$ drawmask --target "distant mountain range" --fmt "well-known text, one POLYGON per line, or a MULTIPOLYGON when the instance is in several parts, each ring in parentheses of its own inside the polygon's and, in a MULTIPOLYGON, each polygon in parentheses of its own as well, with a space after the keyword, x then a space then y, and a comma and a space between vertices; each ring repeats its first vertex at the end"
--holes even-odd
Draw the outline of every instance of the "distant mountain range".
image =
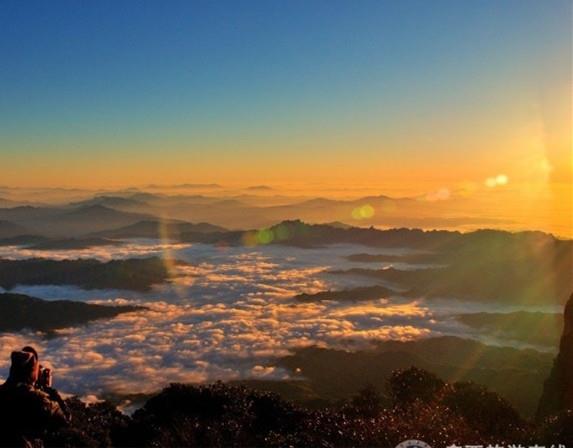
POLYGON ((434 297, 454 297, 470 300, 499 300, 503 302, 538 303, 558 303, 573 287, 573 240, 561 240, 540 232, 509 232, 497 230, 480 230, 467 233, 445 230, 424 230, 413 228, 398 228, 379 230, 372 227, 352 227, 347 224, 354 210, 358 210, 356 223, 371 222, 360 218, 376 211, 378 217, 388 223, 401 221, 402 212, 420 212, 413 222, 430 219, 440 206, 417 198, 391 198, 381 195, 346 201, 323 198, 315 198, 285 205, 257 205, 230 197, 213 197, 197 194, 172 195, 136 191, 113 195, 107 194, 57 207, 41 207, 25 206, 0 209, 0 244, 28 241, 28 247, 40 250, 86 248, 100 245, 119 244, 115 240, 131 238, 153 238, 172 242, 238 245, 277 244, 306 248, 338 244, 353 244, 379 248, 409 248, 426 252, 402 257, 356 253, 349 259, 373 264, 372 268, 363 266, 340 274, 368 277, 382 282, 390 282, 414 295, 434 297), (376 263, 402 262, 430 265, 429 269, 413 271, 377 268, 376 263), (298 219, 280 220, 286 216, 305 216, 311 223, 298 219), (252 227, 245 224, 268 223, 265 227, 252 227), (315 223, 320 219, 334 224, 315 223))
POLYGON ((176 241, 181 239, 181 236, 187 233, 205 233, 226 232, 226 228, 206 223, 199 223, 195 224, 186 222, 176 221, 145 220, 112 230, 108 230, 97 233, 97 235, 109 238, 149 238, 166 239, 176 241))
MULTIPOLYGON (((181 195, 177 190, 166 193, 159 187, 144 191, 130 189, 96 195, 56 206, 40 206, 31 208, 13 207, 22 204, 14 201, 0 202, 0 218, 17 223, 21 221, 30 221, 36 218, 46 219, 53 215, 55 225, 45 228, 53 232, 57 231, 57 224, 67 221, 61 216, 66 208, 74 214, 74 209, 82 210, 94 206, 101 206, 119 211, 144 215, 148 218, 197 222, 206 222, 233 230, 267 227, 285 220, 299 219, 313 223, 338 221, 345 224, 390 227, 402 226, 426 228, 460 228, 508 224, 508 220, 474 215, 464 199, 449 200, 447 205, 426 200, 422 197, 406 198, 392 198, 385 195, 376 195, 346 200, 323 198, 313 198, 275 194, 270 187, 260 185, 226 194, 207 195, 202 189, 187 186, 188 192, 181 186, 181 195), (360 212, 367 209, 367 213, 360 212)), ((109 212, 95 209, 93 215, 101 214, 106 217, 109 212)), ((124 216, 124 226, 129 218, 124 216)), ((108 230, 101 228, 93 231, 108 230)), ((111 217, 118 221, 120 217, 111 217)))
MULTIPOLYGON (((449 297, 471 300, 497 300, 503 302, 536 303, 558 303, 573 287, 573 240, 561 240, 542 232, 509 232, 497 230, 482 230, 466 233, 443 230, 424 230, 403 228, 380 230, 373 228, 349 227, 344 224, 309 224, 299 220, 287 220, 263 229, 247 230, 228 230, 221 226, 203 222, 193 223, 169 218, 159 219, 151 215, 119 210, 99 204, 76 207, 53 208, 21 207, 0 210, 0 245, 28 241, 28 246, 39 250, 84 248, 101 245, 117 244, 114 240, 130 238, 153 238, 177 242, 235 245, 279 244, 305 248, 326 246, 333 244, 352 244, 380 248, 409 248, 424 252, 401 257, 358 253, 349 256, 350 260, 373 264, 373 268, 361 267, 337 274, 368 277, 383 282, 392 282, 412 296, 449 297), (429 265, 427 269, 411 271, 377 268, 376 263, 402 262, 429 265)), ((226 211, 237 207, 234 215, 240 218, 245 211, 239 200, 225 205, 226 211)), ((334 202, 326 199, 316 199, 305 204, 313 209, 334 202)), ((196 205, 200 209, 217 208, 218 200, 209 204, 196 205)), ((153 196, 146 201, 154 201, 157 196, 153 196)), ((199 196, 196 200, 203 201, 204 197, 199 196)), ((382 202, 388 198, 378 197, 382 202)), ((170 200, 180 200, 171 196, 170 200)))
POLYGON ((226 230, 222 227, 205 223, 193 224, 178 220, 167 219, 161 220, 152 215, 148 214, 125 211, 95 203, 74 208, 51 207, 47 208, 35 207, 19 207, 7 209, 0 209, 0 238, 9 238, 26 234, 53 237, 74 237, 90 235, 104 236, 123 235, 118 237, 140 237, 157 238, 160 234, 159 230, 166 228, 177 234, 185 232, 209 232, 226 230))
POLYGON ((0 220, 0 238, 11 238, 27 233, 27 228, 21 225, 8 221, 0 220))
POLYGON ((84 238, 74 238, 52 239, 47 239, 34 243, 29 244, 26 248, 34 250, 52 251, 59 250, 77 250, 86 249, 94 247, 107 246, 115 246, 125 244, 121 241, 104 238, 92 237, 86 237, 84 238))
POLYGON ((94 206, 101 206, 120 209, 134 209, 146 207, 147 204, 143 201, 137 200, 133 196, 129 198, 118 196, 110 196, 102 195, 104 196, 99 196, 86 200, 70 203, 69 206, 80 208, 94 206))
MULTIPOLYGON (((78 208, 36 207, 28 206, 4 209, 0 209, 0 219, 22 227, 20 234, 34 234, 44 236, 69 237, 84 235, 95 232, 127 225, 149 218, 149 215, 121 211, 100 205, 93 205, 78 208)), ((2 237, 17 236, 13 234, 2 237)))

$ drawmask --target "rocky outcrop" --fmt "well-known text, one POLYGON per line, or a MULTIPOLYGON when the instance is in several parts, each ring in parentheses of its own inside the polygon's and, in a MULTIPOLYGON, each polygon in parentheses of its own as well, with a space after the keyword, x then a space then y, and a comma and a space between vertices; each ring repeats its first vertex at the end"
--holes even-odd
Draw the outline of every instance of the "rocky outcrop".
POLYGON ((573 410, 573 293, 565 307, 564 318, 564 328, 560 343, 559 352, 550 375, 545 384, 543 394, 541 398, 538 410, 538 418, 543 418, 549 415, 558 413, 564 410, 573 410))

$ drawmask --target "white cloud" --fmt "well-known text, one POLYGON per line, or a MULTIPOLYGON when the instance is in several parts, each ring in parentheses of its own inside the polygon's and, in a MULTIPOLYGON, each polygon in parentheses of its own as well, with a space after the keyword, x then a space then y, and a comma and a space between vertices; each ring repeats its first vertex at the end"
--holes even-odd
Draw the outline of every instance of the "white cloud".
POLYGON ((410 340, 442 332, 448 328, 448 319, 436 315, 428 304, 415 300, 380 300, 352 303, 321 302, 299 303, 292 300, 292 295, 355 286, 357 280, 346 276, 334 277, 323 274, 329 268, 343 269, 356 266, 342 256, 368 250, 362 247, 342 246, 312 250, 279 247, 218 249, 209 246, 195 245, 178 251, 176 256, 192 264, 178 268, 177 282, 161 286, 146 294, 139 294, 115 291, 82 291, 77 288, 45 286, 16 288, 19 292, 32 293, 41 297, 77 299, 113 304, 138 303, 149 307, 146 311, 119 315, 115 319, 95 321, 82 327, 61 330, 56 338, 44 339, 40 334, 0 335, 0 376, 6 376, 10 351, 31 344, 37 347, 44 363, 54 368, 55 386, 68 393, 98 396, 105 392, 129 393, 156 391, 171 382, 196 382, 245 378, 284 378, 288 372, 272 366, 273 360, 297 348, 312 345, 350 349, 366 348, 374 341, 391 339, 410 340))

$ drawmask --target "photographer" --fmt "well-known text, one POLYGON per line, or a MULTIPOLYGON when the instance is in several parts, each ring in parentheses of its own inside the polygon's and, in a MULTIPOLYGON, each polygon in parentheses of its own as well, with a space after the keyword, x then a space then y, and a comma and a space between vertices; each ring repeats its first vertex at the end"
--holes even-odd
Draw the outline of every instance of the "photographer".
POLYGON ((9 376, 5 383, 0 386, 0 446, 33 448, 43 447, 43 437, 46 431, 65 425, 70 422, 70 415, 67 407, 57 391, 52 388, 52 378, 50 369, 43 368, 39 363, 38 355, 35 349, 31 347, 25 347, 20 351, 14 351, 11 355, 11 366, 9 376))

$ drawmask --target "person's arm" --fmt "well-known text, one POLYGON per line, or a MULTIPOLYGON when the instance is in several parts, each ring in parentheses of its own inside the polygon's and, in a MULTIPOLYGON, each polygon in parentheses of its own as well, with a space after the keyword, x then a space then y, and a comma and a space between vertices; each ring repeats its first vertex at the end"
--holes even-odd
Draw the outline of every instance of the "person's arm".
POLYGON ((69 424, 71 420, 71 414, 66 404, 57 391, 52 388, 44 388, 42 392, 42 409, 45 419, 47 425, 53 427, 63 426, 69 424))

